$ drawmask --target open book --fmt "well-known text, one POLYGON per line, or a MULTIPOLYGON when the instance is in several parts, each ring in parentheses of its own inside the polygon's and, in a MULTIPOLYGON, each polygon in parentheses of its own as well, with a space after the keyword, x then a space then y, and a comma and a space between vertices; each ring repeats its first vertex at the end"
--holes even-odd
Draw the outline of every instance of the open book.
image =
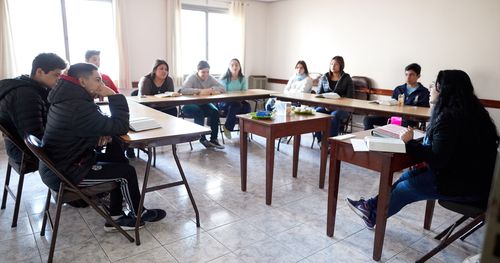
POLYGON ((137 132, 140 131, 148 130, 162 127, 160 125, 160 124, 153 119, 148 117, 143 117, 139 118, 131 119, 129 123, 130 129, 137 132))
MULTIPOLYGON (((400 126, 392 124, 386 124, 388 125, 381 126, 376 128, 372 130, 372 135, 383 137, 399 139, 400 134, 408 129, 405 127, 400 126)), ((425 135, 424 131, 418 130, 414 130, 414 135, 413 139, 416 140, 421 140, 425 135)))
POLYGON ((160 98, 168 97, 172 97, 174 93, 175 92, 163 92, 165 93, 156 94, 153 96, 160 98))
POLYGON ((387 138, 371 136, 368 136, 363 139, 351 139, 351 143, 355 152, 370 151, 394 152, 397 153, 406 153, 406 148, 405 144, 402 140, 393 138, 387 138))
POLYGON ((333 99, 337 99, 341 98, 338 94, 333 92, 328 92, 330 93, 324 93, 316 95, 316 98, 324 98, 333 99))
POLYGON ((391 100, 378 100, 370 101, 369 103, 377 104, 382 105, 390 106, 394 106, 398 105, 398 101, 393 99, 389 99, 391 100))

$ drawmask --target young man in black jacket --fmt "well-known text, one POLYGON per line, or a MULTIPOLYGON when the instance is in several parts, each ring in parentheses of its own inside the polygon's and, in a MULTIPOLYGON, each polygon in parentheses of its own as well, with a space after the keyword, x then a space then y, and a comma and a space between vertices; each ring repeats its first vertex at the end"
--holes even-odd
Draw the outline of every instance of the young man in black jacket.
MULTIPOLYGON (((109 181, 115 181, 120 183, 121 187, 111 192, 110 214, 115 221, 126 230, 133 230, 135 226, 135 211, 138 211, 140 195, 135 168, 124 162, 114 162, 109 159, 101 163, 96 153, 95 148, 107 143, 112 136, 119 136, 127 133, 129 124, 129 113, 127 101, 123 95, 117 94, 112 90, 104 85, 96 67, 92 64, 84 63, 71 65, 68 71, 68 75, 62 75, 58 84, 49 94, 50 109, 48 115, 48 120, 43 138, 43 145, 48 155, 60 171, 73 183, 79 186, 89 186, 109 181), (108 97, 111 116, 105 116, 94 102, 95 97, 108 97), (126 215, 122 210, 122 202, 124 198, 130 212, 126 215)), ((40 164, 39 170, 43 181, 46 185, 55 190, 59 188, 60 181, 44 164, 40 164)), ((141 219, 146 222, 152 222, 160 220, 166 216, 166 211, 159 209, 145 209, 141 219)), ((113 231, 114 229, 111 224, 105 223, 105 231, 113 231)))
MULTIPOLYGON (((49 90, 55 86, 62 72, 66 67, 65 61, 57 55, 52 53, 42 53, 35 57, 32 63, 31 75, 23 75, 13 79, 5 79, 0 81, 0 122, 16 133, 21 141, 25 134, 31 134, 41 139, 43 135, 48 109, 47 97, 49 90)), ((20 164, 22 154, 13 144, 5 140, 7 155, 20 164)), ((33 155, 31 160, 36 160, 33 155)))
MULTIPOLYGON (((418 80, 420 78, 421 68, 417 63, 413 63, 405 67, 406 83, 396 87, 393 92, 391 99, 398 100, 400 95, 404 96, 404 105, 412 106, 429 107, 429 90, 421 84, 418 80)), ((375 125, 379 126, 386 125, 388 118, 380 116, 366 116, 363 121, 365 130, 373 129, 375 125)), ((403 120, 403 126, 416 126, 418 123, 414 121, 407 120, 403 120)))

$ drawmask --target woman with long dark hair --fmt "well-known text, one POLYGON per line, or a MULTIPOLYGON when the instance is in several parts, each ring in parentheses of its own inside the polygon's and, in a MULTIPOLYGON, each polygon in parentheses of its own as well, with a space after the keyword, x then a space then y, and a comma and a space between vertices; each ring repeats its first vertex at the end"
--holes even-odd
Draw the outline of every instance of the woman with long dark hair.
MULTIPOLYGON (((336 56, 331 59, 329 71, 321 77, 318 87, 314 92, 318 94, 327 93, 337 93, 340 97, 353 98, 354 92, 352 79, 348 73, 344 72, 345 64, 344 60, 342 56, 336 56)), ((330 133, 329 136, 337 136, 341 127, 341 123, 345 121, 349 117, 349 113, 343 110, 334 110, 324 107, 317 107, 315 111, 328 114, 333 116, 331 123, 330 133)), ((322 134, 318 132, 314 134, 319 143, 321 140, 322 134)))
MULTIPOLYGON (((229 92, 239 91, 243 91, 248 89, 247 81, 243 75, 241 65, 238 59, 234 58, 230 62, 228 68, 226 72, 219 81, 225 88, 229 92)), ((224 135, 229 139, 231 139, 231 131, 233 131, 237 121, 236 114, 243 114, 251 112, 251 107, 249 103, 245 101, 234 101, 232 102, 220 102, 218 106, 220 110, 225 111, 226 115, 226 121, 223 127, 224 135)))
MULTIPOLYGON (((174 88, 173 79, 169 75, 169 66, 165 60, 157 59, 154 64, 151 72, 145 76, 141 78, 138 85, 139 91, 139 96, 144 95, 153 95, 168 92, 173 92, 173 96, 177 96, 181 94, 174 92, 174 88)), ((177 116, 177 107, 164 107, 162 108, 155 108, 170 115, 177 116)))
MULTIPOLYGON (((439 72, 435 88, 431 88, 430 103, 434 105, 430 122, 423 144, 413 140, 413 131, 411 127, 399 137, 406 143, 406 151, 415 159, 425 163, 425 167, 413 168, 406 172, 393 184, 388 212, 389 217, 397 213, 406 205, 417 201, 438 199, 444 200, 475 203, 485 205, 488 198, 492 179, 498 143, 498 134, 496 128, 487 111, 476 96, 469 76, 461 70, 445 70, 439 72)), ((377 204, 377 196, 367 200, 361 199, 357 201, 347 198, 348 205, 362 218, 368 228, 373 228, 375 223, 377 204)))

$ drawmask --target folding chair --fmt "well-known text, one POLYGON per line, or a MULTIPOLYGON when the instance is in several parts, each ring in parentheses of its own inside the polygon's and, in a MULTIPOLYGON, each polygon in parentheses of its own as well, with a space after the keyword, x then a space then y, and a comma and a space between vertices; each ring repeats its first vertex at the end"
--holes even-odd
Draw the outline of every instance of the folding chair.
POLYGON ((22 191, 24 182, 24 178, 25 174, 34 172, 38 170, 38 161, 22 141, 22 139, 18 137, 15 131, 11 131, 14 129, 8 129, 9 125, 7 125, 3 122, 0 122, 0 130, 3 134, 4 138, 15 146, 20 151, 22 155, 20 164, 18 163, 12 158, 8 156, 8 164, 6 172, 5 182, 4 189, 1 206, 1 209, 5 209, 7 201, 7 193, 15 200, 14 213, 11 227, 17 227, 18 216, 21 202, 22 191), (16 193, 10 188, 9 184, 10 184, 11 173, 12 167, 19 175, 19 179, 16 193))
POLYGON ((53 256, 55 248, 59 225, 60 216, 62 208, 62 204, 76 200, 81 199, 91 206, 95 210, 105 219, 110 223, 123 235, 131 242, 134 242, 134 239, 112 220, 109 214, 108 209, 99 199, 98 195, 102 193, 106 193, 120 186, 115 182, 108 182, 88 187, 77 187, 68 180, 54 165, 41 146, 41 141, 33 135, 28 135, 25 139, 26 146, 33 152, 38 159, 42 162, 58 177, 61 182, 57 193, 50 189, 48 191, 40 235, 44 237, 47 219, 49 219, 53 230, 51 243, 48 258, 49 263, 53 261, 53 256), (50 203, 52 192, 54 192, 54 196, 57 203, 55 221, 53 221, 49 211, 50 203), (98 202, 102 206, 98 207, 98 202))

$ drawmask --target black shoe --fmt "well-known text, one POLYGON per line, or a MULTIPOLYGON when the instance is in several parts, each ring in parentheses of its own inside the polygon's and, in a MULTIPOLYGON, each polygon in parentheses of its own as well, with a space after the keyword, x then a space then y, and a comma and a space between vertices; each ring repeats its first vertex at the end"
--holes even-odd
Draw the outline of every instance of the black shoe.
POLYGON ((67 203, 69 204, 69 205, 76 208, 84 208, 89 206, 88 202, 87 204, 83 199, 77 199, 79 200, 75 200, 67 203))
POLYGON ((134 158, 136 157, 134 152, 134 148, 127 148, 126 152, 126 156, 129 158, 134 158))
POLYGON ((200 139, 200 143, 204 146, 205 146, 205 148, 209 149, 215 146, 208 141, 209 140, 204 139, 200 139))
POLYGON ((219 143, 217 139, 213 139, 208 143, 212 144, 212 146, 218 149, 224 149, 225 147, 219 143))
MULTIPOLYGON (((114 220, 123 230, 128 231, 135 230, 136 218, 135 216, 123 215, 121 217, 115 220, 114 220)), ((107 232, 113 232, 118 231, 111 223, 107 222, 106 222, 104 226, 104 231, 107 232)), ((141 228, 145 225, 144 220, 141 220, 139 228, 141 228)))
POLYGON ((164 210, 160 209, 146 209, 142 214, 141 219, 145 222, 155 222, 165 218, 167 213, 164 210))

